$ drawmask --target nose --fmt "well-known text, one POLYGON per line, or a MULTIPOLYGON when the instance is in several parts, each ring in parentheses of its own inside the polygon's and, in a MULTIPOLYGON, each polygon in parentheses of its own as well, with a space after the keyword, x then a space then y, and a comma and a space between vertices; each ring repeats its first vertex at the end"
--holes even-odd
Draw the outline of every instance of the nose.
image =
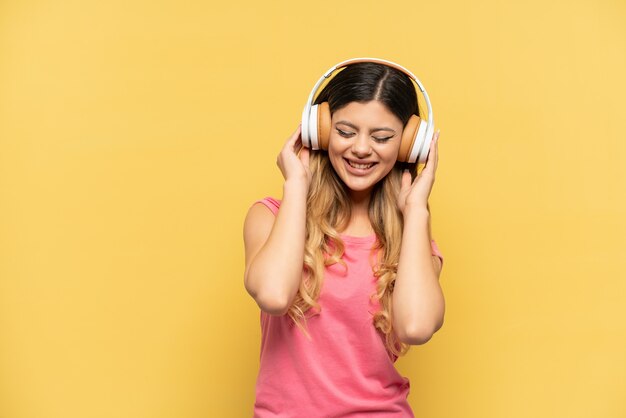
POLYGON ((362 157, 369 155, 372 151, 368 135, 364 133, 362 134, 357 134, 354 139, 354 141, 351 148, 354 155, 362 157))

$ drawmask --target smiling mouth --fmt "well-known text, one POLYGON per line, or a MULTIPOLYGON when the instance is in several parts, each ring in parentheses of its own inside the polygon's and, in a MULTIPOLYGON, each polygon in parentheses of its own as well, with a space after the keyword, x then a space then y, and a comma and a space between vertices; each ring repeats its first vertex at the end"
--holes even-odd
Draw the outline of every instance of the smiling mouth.
POLYGON ((345 161, 352 167, 357 169, 366 170, 372 167, 376 164, 378 164, 375 162, 366 164, 358 163, 352 161, 344 158, 345 161))

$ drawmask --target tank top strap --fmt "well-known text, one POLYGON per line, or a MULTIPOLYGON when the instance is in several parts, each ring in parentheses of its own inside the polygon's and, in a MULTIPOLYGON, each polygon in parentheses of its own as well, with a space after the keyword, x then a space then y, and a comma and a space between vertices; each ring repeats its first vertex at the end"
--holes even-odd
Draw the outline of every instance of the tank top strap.
POLYGON ((281 202, 282 201, 269 196, 262 199, 257 200, 252 204, 261 203, 263 204, 271 210, 274 215, 277 215, 281 202))
MULTIPOLYGON (((270 209, 274 215, 277 215, 281 202, 281 200, 272 197, 268 196, 258 200, 253 203, 261 203, 270 209)), ((437 242, 433 239, 431 239, 431 251, 432 255, 437 256, 440 260, 443 267, 444 258, 438 247, 437 242)))

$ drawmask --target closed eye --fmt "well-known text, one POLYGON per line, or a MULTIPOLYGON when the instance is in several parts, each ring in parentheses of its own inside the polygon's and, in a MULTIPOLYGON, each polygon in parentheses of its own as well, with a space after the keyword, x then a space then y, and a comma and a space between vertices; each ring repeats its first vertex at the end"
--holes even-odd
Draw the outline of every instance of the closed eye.
MULTIPOLYGON (((337 132, 342 136, 348 138, 353 136, 355 134, 351 132, 346 132, 338 128, 336 128, 337 132)), ((392 136, 380 138, 381 137, 372 137, 378 142, 384 142, 392 138, 393 138, 394 135, 392 135, 392 136)))
POLYGON ((379 142, 384 142, 392 138, 393 138, 393 136, 389 136, 389 137, 380 138, 374 137, 375 140, 379 142))
POLYGON ((336 128, 338 133, 342 136, 347 138, 352 136, 354 134, 352 133, 346 132, 341 130, 338 128, 336 128))

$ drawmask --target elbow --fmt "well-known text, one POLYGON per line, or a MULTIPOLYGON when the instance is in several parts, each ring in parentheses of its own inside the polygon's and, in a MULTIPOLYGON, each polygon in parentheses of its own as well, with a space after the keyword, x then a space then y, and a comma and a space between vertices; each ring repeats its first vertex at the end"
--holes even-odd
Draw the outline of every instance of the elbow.
POLYGON ((283 315, 287 313, 290 305, 289 302, 289 298, 280 294, 280 292, 269 289, 260 289, 252 284, 256 282, 251 278, 249 273, 244 276, 244 286, 249 295, 253 298, 260 309, 268 314, 278 316, 283 315))
POLYGON ((406 330, 397 334, 401 342, 406 344, 413 345, 422 345, 429 341, 434 333, 433 332, 429 332, 425 330, 406 330))
POLYGON ((413 345, 422 345, 428 342, 438 330, 442 327, 443 323, 443 319, 434 326, 429 327, 425 326, 417 326, 401 330, 398 334, 400 341, 406 344, 413 345))
POLYGON ((269 296, 259 296, 254 299, 261 310, 271 315, 278 316, 284 315, 288 312, 290 304, 284 300, 287 298, 283 298, 267 295, 269 296))

